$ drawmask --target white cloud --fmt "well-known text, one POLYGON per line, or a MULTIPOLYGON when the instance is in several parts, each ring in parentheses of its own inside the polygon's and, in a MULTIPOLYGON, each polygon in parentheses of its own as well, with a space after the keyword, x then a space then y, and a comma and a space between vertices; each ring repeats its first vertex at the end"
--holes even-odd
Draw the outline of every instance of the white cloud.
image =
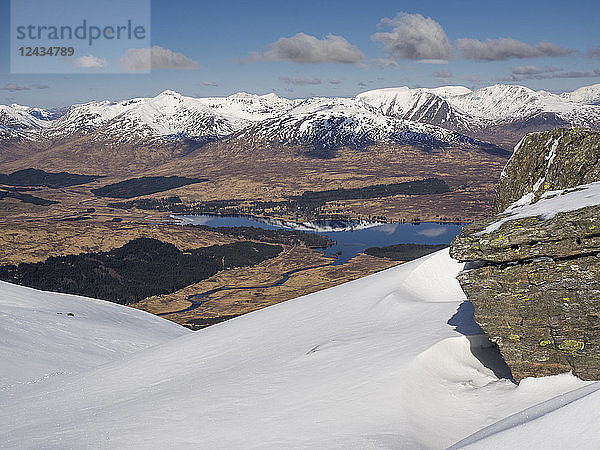
POLYGON ((536 49, 541 52, 542 56, 548 56, 552 57, 559 56, 565 56, 578 52, 574 49, 567 48, 561 47, 553 43, 544 41, 537 44, 536 49))
POLYGON ((151 49, 145 48, 136 49, 132 48, 129 49, 118 59, 117 64, 129 71, 136 71, 154 69, 166 69, 191 70, 200 68, 201 64, 182 54, 159 46, 153 46, 151 49))
POLYGON ((379 32, 372 35, 372 39, 382 43, 390 56, 399 59, 426 60, 446 60, 451 54, 451 44, 444 30, 439 23, 429 17, 425 17, 419 14, 398 13, 394 18, 385 18, 380 21, 380 27, 391 28, 389 32, 379 32))
POLYGON ((596 47, 589 49, 587 53, 588 57, 593 58, 600 58, 600 46, 596 47))
POLYGON ((341 84, 342 82, 341 80, 336 78, 329 79, 329 84, 336 85, 341 84))
MULTIPOLYGON (((417 60, 422 63, 439 64, 446 64, 448 60, 457 58, 486 61, 492 61, 505 60, 511 58, 529 58, 565 56, 574 53, 574 49, 564 48, 550 42, 543 41, 534 46, 511 38, 488 39, 484 41, 463 38, 451 43, 443 27, 436 21, 430 17, 425 17, 420 14, 412 14, 401 12, 393 18, 385 18, 381 20, 378 26, 390 30, 377 32, 371 36, 372 40, 381 42, 390 57, 396 59, 417 60)), ((590 50, 589 56, 600 55, 600 48, 590 50)))
POLYGON ((559 70, 555 68, 548 66, 540 67, 533 65, 528 65, 524 66, 511 67, 511 73, 519 75, 532 75, 545 73, 556 72, 559 70))
POLYGON ((76 58, 73 62, 73 64, 81 68, 88 69, 101 69, 101 70, 105 69, 108 65, 106 58, 100 58, 90 54, 76 58))
POLYGON ((511 74, 505 77, 498 78, 497 81, 506 82, 516 82, 533 79, 539 80, 544 79, 557 79, 580 78, 591 78, 600 77, 600 69, 596 69, 592 71, 578 70, 560 72, 556 69, 551 67, 537 68, 534 66, 526 66, 522 67, 513 68, 511 74))
POLYGON ((279 79, 287 84, 296 85, 296 86, 311 85, 317 85, 322 84, 322 82, 319 78, 315 78, 311 79, 303 77, 279 77, 279 79))
POLYGON ((204 86, 217 87, 219 86, 218 83, 217 83, 213 81, 203 81, 202 83, 204 86))
POLYGON ((29 90, 30 88, 26 86, 20 85, 16 83, 8 83, 3 86, 0 90, 4 90, 13 92, 16 91, 29 90))
POLYGON ((580 70, 578 71, 572 71, 555 74, 550 78, 587 78, 600 77, 600 69, 594 69, 593 72, 580 70))
POLYGON ((398 63, 393 59, 393 58, 390 57, 386 58, 376 58, 372 60, 372 63, 376 66, 382 69, 393 68, 391 69, 396 69, 400 67, 398 63))
POLYGON ((0 86, 0 90, 4 90, 13 92, 16 91, 21 91, 33 89, 48 89, 49 87, 48 85, 35 83, 30 86, 20 85, 16 83, 8 83, 1 87, 0 86))
POLYGON ((497 39, 489 39, 482 41, 475 39, 457 39, 455 43, 456 48, 462 58, 466 59, 488 61, 495 61, 504 60, 512 58, 529 58, 561 56, 565 56, 575 52, 575 50, 561 47, 549 42, 540 42, 534 47, 526 43, 510 38, 501 38, 497 39))
POLYGON ((317 37, 300 32, 291 37, 283 37, 268 45, 261 53, 252 52, 248 60, 253 61, 288 61, 303 64, 331 63, 355 64, 364 60, 364 55, 359 49, 340 36, 329 34, 323 39, 318 39, 317 37))
POLYGON ((416 62, 423 64, 443 65, 448 64, 448 60, 442 59, 423 59, 416 62))

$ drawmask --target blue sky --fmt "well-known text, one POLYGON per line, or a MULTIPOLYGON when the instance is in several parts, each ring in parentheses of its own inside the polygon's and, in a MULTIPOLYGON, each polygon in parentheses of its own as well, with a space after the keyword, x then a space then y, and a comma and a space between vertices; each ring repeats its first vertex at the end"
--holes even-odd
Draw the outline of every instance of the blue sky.
MULTIPOLYGON (((345 1, 331 0, 277 1, 265 0, 243 1, 151 1, 151 42, 154 67, 149 73, 140 73, 137 66, 126 65, 126 74, 109 74, 119 56, 111 53, 92 55, 106 60, 103 67, 85 67, 77 73, 59 74, 11 74, 9 0, 0 0, 0 104, 16 103, 47 107, 104 99, 116 100, 140 96, 153 96, 168 88, 190 96, 218 96, 243 91, 261 94, 271 92, 287 97, 326 96, 352 96, 369 89, 394 86, 429 87, 449 84, 476 87, 501 82, 560 92, 600 82, 600 29, 596 23, 600 14, 600 3, 586 0, 568 2, 556 1, 534 2, 506 0, 499 2, 465 1, 345 1)), ((64 18, 70 15, 65 7, 64 18)))

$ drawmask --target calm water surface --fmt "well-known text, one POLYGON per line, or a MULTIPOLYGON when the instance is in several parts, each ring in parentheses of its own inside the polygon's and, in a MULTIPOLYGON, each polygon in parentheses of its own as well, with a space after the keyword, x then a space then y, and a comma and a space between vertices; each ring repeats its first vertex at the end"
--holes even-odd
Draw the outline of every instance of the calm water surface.
POLYGON ((297 229, 326 236, 336 243, 324 250, 327 256, 339 255, 334 264, 343 264, 369 247, 379 247, 403 243, 430 244, 449 244, 461 231, 463 224, 443 224, 423 222, 419 224, 401 223, 370 224, 365 222, 345 221, 324 221, 307 224, 294 224, 242 216, 191 215, 187 216, 174 216, 183 224, 204 225, 214 227, 253 227, 271 230, 278 229, 297 229))

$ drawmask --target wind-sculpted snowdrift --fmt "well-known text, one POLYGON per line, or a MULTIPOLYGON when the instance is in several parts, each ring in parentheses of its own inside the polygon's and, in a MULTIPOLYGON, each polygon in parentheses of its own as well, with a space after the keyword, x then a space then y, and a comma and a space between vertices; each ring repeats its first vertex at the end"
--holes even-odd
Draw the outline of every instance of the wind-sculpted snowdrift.
MULTIPOLYGON (((447 249, 428 256, 358 280, 271 307, 186 335, 162 340, 162 344, 105 361, 58 380, 44 379, 23 389, 4 388, 0 420, 0 445, 4 447, 54 447, 155 448, 192 447, 215 448, 410 448, 421 447, 444 448, 517 412, 587 385, 570 375, 524 380, 519 387, 501 375, 507 375, 495 347, 480 333, 472 318, 472 310, 455 278, 463 266, 449 258, 447 249)), ((26 330, 11 342, 20 361, 35 361, 16 344, 22 340, 48 345, 57 340, 58 325, 39 321, 30 326, 27 321, 38 314, 35 307, 18 307, 19 302, 44 304, 47 294, 2 283, 2 303, 15 303, 11 318, 26 330), (40 334, 28 333, 37 327, 40 334)), ((98 311, 86 313, 87 335, 100 333, 105 323, 122 324, 121 314, 148 315, 124 307, 68 296, 68 300, 97 305, 98 311), (102 310, 103 304, 112 311, 109 318, 102 310)), ((560 409, 543 417, 543 439, 561 435, 577 417, 560 417, 560 427, 552 418, 560 409)), ((597 396, 589 396, 569 404, 569 412, 581 404, 588 419, 600 421, 597 396)), ((522 437, 524 445, 530 445, 540 434, 538 422, 517 421, 515 435, 535 425, 538 435, 522 437)), ((74 365, 86 347, 76 350, 65 346, 64 366, 74 365)), ((71 331, 82 312, 63 304, 59 311, 75 311, 73 322, 60 323, 60 330, 71 331)), ((588 429, 586 442, 600 444, 600 430, 588 429)), ((139 325, 147 331, 156 327, 146 322, 139 325)), ((485 439, 473 445, 486 445, 485 439)))

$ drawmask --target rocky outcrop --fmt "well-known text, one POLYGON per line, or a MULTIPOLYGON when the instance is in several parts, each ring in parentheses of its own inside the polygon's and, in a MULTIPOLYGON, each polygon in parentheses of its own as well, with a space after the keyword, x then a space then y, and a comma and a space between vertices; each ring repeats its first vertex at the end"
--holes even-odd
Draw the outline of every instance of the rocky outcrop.
POLYGON ((600 134, 584 130, 557 129, 553 131, 528 135, 520 142, 506 167, 499 184, 495 207, 498 215, 467 226, 451 246, 451 256, 468 264, 458 278, 465 293, 474 306, 476 321, 498 345, 517 382, 524 377, 556 374, 571 371, 582 379, 600 379, 600 134))
POLYGON ((600 180, 600 134, 589 130, 559 128, 548 132, 527 134, 515 148, 513 154, 503 172, 498 187, 494 210, 498 213, 503 211, 516 201, 527 195, 536 201, 545 191, 570 188, 600 180))

